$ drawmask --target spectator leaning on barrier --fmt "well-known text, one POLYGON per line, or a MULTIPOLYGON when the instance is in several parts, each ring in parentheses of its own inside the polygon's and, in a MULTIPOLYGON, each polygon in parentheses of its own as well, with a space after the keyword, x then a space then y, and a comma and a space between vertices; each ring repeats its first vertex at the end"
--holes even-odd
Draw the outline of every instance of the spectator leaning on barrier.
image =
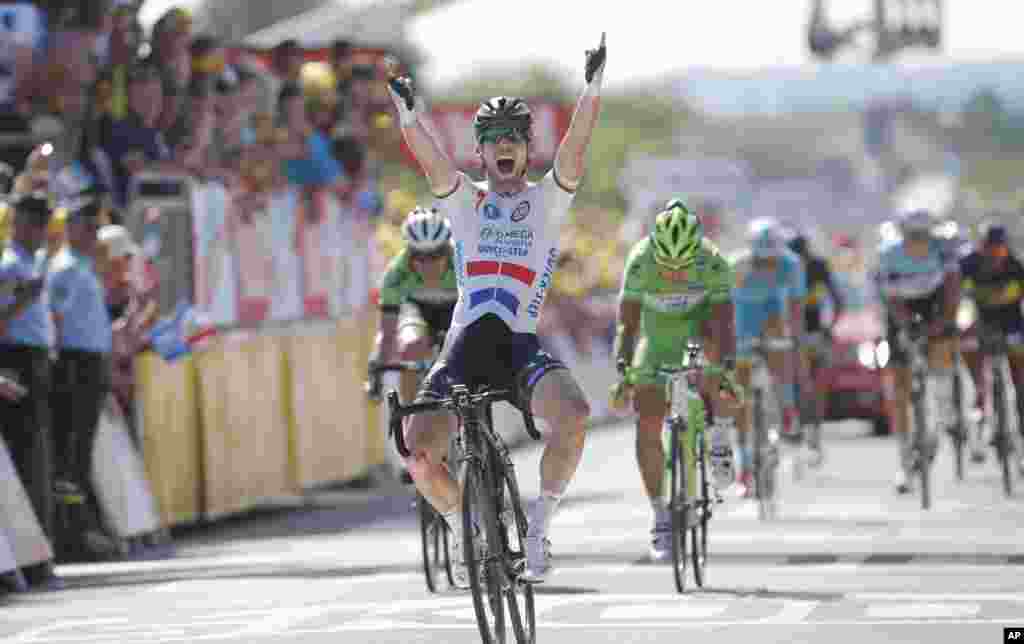
MULTIPOLYGON (((21 386, 21 395, 14 399, 0 398, 0 430, 10 452, 20 479, 28 494, 39 524, 49 539, 54 539, 54 503, 53 494, 54 474, 50 398, 52 377, 50 355, 55 339, 45 286, 45 254, 41 252, 51 209, 46 194, 33 193, 14 197, 12 201, 14 216, 12 237, 0 258, 0 282, 5 286, 0 308, 0 374, 21 386)), ((29 567, 24 571, 29 583, 36 585, 55 584, 52 563, 45 562, 29 567)))
POLYGON ((80 196, 70 202, 66 229, 67 243, 50 262, 47 285, 56 332, 58 355, 55 365, 52 403, 58 474, 60 485, 58 503, 63 502, 67 524, 58 526, 58 555, 67 559, 92 559, 109 557, 116 552, 115 543, 102 531, 96 496, 91 482, 92 451, 101 411, 110 390, 110 358, 112 347, 112 325, 106 305, 104 289, 96 270, 97 235, 102 208, 99 194, 92 193, 80 196))
POLYGON ((321 185, 325 186, 333 183, 342 176, 341 167, 337 160, 332 156, 327 139, 310 124, 306 110, 305 100, 301 88, 294 84, 285 84, 278 97, 278 117, 287 134, 287 140, 279 146, 279 151, 284 160, 284 171, 289 183, 302 186, 321 185))
POLYGON ((155 322, 158 310, 157 303, 150 293, 145 293, 139 288, 140 278, 139 249, 126 228, 116 225, 106 225, 98 230, 99 251, 97 263, 100 267, 105 288, 107 309, 112 321, 112 389, 137 442, 139 438, 134 427, 134 357, 147 345, 146 334, 155 322))
POLYGON ((128 100, 129 111, 124 119, 110 123, 99 143, 100 154, 93 157, 103 159, 97 166, 105 184, 109 184, 116 205, 121 208, 126 204, 130 182, 132 175, 146 169, 156 171, 177 169, 170 162, 171 153, 158 126, 158 122, 163 103, 162 86, 157 70, 151 65, 139 63, 129 71, 128 100))

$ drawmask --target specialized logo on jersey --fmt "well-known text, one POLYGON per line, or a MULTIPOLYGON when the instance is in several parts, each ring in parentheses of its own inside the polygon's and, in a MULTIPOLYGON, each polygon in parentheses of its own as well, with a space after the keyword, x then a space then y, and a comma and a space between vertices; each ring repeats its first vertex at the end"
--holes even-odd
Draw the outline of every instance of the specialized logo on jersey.
MULTIPOLYGON (((466 268, 468 277, 491 275, 498 275, 510 277, 529 287, 533 284, 536 274, 532 269, 522 265, 508 262, 488 261, 469 261, 466 268)), ((474 290, 469 293, 469 305, 470 309, 489 301, 494 300, 505 307, 515 315, 517 315, 520 304, 518 297, 508 290, 498 287, 489 287, 474 290)))
POLYGON ((530 214, 530 203, 527 201, 521 201, 513 211, 510 218, 513 223, 517 223, 522 221, 530 214))
POLYGON ((699 304, 706 294, 705 288, 695 286, 681 292, 669 293, 650 293, 645 295, 646 303, 651 309, 661 313, 682 313, 699 304))
POLYGON ((484 205, 483 214, 484 218, 492 221, 496 221, 502 218, 502 212, 497 206, 492 203, 488 203, 484 205))
POLYGON ((544 271, 538 283, 537 291, 527 307, 528 312, 531 318, 537 318, 547 290, 551 283, 554 270, 559 256, 559 252, 557 248, 552 248, 549 252, 544 271))

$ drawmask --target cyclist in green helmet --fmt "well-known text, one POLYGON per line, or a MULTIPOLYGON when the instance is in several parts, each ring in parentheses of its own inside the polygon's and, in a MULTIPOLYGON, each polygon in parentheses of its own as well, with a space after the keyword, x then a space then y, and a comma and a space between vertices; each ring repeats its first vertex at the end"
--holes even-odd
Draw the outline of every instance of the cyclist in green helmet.
MULTIPOLYGON (((718 364, 724 355, 732 355, 732 313, 730 294, 734 281, 732 269, 713 243, 704 236, 700 220, 680 199, 672 199, 657 216, 652 233, 633 247, 627 259, 621 291, 614 352, 621 381, 615 388, 613 403, 631 398, 637 415, 636 458, 654 516, 650 555, 653 560, 662 561, 671 556, 671 521, 666 502, 664 485, 665 455, 662 439, 662 429, 668 409, 664 378, 656 372, 660 365, 680 365, 687 339, 701 338, 708 364, 718 364)), ((733 483, 731 449, 721 449, 730 445, 731 419, 718 397, 720 378, 705 377, 703 385, 706 403, 710 401, 715 420, 712 430, 711 465, 715 487, 724 488, 733 483)))

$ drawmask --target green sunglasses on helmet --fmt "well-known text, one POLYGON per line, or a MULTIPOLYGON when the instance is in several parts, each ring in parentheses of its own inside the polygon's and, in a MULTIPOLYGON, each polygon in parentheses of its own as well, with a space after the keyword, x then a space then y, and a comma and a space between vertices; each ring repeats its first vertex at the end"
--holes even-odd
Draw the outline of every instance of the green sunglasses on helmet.
POLYGON ((665 209, 657 215, 654 228, 651 234, 651 240, 654 250, 654 258, 657 263, 668 268, 677 270, 688 267, 693 263, 701 244, 703 233, 701 224, 697 216, 689 211, 681 200, 673 199, 667 203, 665 209))
POLYGON ((528 133, 519 128, 511 127, 493 127, 482 130, 478 135, 478 140, 480 144, 491 143, 497 143, 501 140, 506 138, 515 143, 528 142, 529 138, 528 133))

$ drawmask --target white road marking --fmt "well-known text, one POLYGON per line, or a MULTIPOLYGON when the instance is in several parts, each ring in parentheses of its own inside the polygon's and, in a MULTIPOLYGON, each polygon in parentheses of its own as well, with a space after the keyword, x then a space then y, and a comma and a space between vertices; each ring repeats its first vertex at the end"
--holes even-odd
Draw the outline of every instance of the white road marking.
POLYGON ((859 592, 844 594, 845 600, 872 602, 890 601, 951 602, 961 601, 972 602, 1024 602, 1024 593, 1015 592, 941 593, 859 592))
POLYGON ((924 603, 923 603, 888 603, 884 604, 870 604, 865 611, 867 617, 876 619, 891 618, 897 619, 946 618, 952 619, 973 617, 979 613, 981 609, 979 604, 924 603))
POLYGON ((684 603, 676 602, 647 603, 607 607, 600 613, 600 620, 646 620, 661 619, 667 620, 694 619, 705 619, 714 617, 724 612, 729 608, 730 604, 712 604, 684 603))
POLYGON ((817 601, 802 601, 794 600, 785 602, 778 613, 760 620, 764 624, 785 624, 802 623, 821 603, 817 601))

